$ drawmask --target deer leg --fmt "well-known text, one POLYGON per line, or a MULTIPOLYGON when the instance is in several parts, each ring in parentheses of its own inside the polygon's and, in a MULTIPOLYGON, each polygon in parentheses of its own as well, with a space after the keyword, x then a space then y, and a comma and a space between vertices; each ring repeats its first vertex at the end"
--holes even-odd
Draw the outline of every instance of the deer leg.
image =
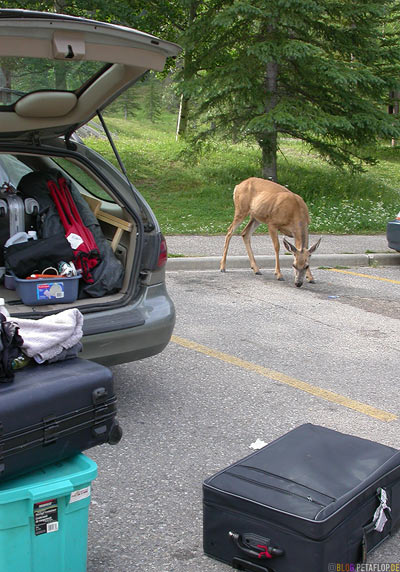
POLYGON ((274 273, 276 276, 278 280, 284 280, 284 278, 282 274, 280 269, 279 256, 279 250, 280 248, 278 236, 278 232, 277 228, 273 227, 274 226, 269 225, 269 232, 273 245, 275 253, 275 269, 274 273))
POLYGON ((315 280, 312 274, 310 269, 308 268, 306 271, 306 278, 309 283, 315 283, 315 280))
POLYGON ((255 218, 251 218, 249 222, 244 229, 241 234, 250 260, 251 267, 256 275, 260 275, 261 273, 257 264, 255 260, 254 254, 251 245, 251 237, 253 233, 260 224, 255 218))
POLYGON ((230 241, 233 233, 243 221, 246 216, 235 216, 231 224, 228 229, 225 239, 224 248, 222 258, 220 264, 220 271, 225 273, 226 267, 226 259, 230 241))

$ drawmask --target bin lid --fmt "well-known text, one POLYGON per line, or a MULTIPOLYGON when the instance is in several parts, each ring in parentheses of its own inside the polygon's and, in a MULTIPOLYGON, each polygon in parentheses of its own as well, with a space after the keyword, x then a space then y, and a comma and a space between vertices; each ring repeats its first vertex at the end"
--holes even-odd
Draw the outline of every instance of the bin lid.
POLYGON ((67 494, 83 484, 90 482, 96 478, 97 474, 97 464, 91 459, 82 453, 67 459, 41 468, 7 481, 0 483, 0 504, 4 504, 21 500, 26 499, 36 500, 41 494, 45 495, 49 494, 55 497, 63 494, 67 494))

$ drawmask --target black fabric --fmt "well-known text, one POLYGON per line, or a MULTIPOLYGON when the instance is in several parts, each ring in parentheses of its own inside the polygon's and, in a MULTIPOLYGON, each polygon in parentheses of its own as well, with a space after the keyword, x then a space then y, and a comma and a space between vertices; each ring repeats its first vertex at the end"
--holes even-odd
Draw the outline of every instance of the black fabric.
POLYGON ((12 245, 4 249, 4 255, 6 268, 14 273, 19 278, 24 279, 33 273, 43 273, 44 269, 51 266, 57 268, 57 264, 62 261, 69 262, 74 258, 72 249, 63 232, 44 239, 31 240, 18 244, 12 245))
POLYGON ((0 383, 7 383, 13 381, 14 377, 14 372, 12 368, 12 361, 21 354, 21 347, 23 343, 23 339, 19 334, 19 329, 17 325, 11 321, 7 321, 3 314, 0 313, 0 326, 1 330, 0 335, 0 383))
POLYGON ((38 201, 40 209, 40 222, 38 232, 38 236, 46 238, 58 233, 63 233, 64 229, 54 203, 50 195, 47 185, 48 180, 57 182, 60 177, 65 177, 72 196, 85 226, 89 228, 92 233, 100 253, 101 261, 92 271, 94 282, 90 284, 85 284, 81 280, 79 298, 90 297, 98 297, 117 292, 121 289, 124 275, 124 269, 121 263, 116 257, 108 241, 104 236, 99 223, 89 206, 71 181, 60 171, 56 169, 48 170, 29 173, 23 177, 18 185, 18 189, 23 197, 32 197, 38 201))

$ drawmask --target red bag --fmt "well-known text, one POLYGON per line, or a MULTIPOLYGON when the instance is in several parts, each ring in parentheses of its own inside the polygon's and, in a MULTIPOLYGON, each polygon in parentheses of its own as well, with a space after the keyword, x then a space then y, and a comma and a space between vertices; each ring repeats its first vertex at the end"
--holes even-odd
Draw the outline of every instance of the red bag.
POLYGON ((64 227, 66 238, 70 244, 74 254, 74 262, 77 268, 81 270, 83 280, 88 283, 93 283, 94 281, 91 269, 97 266, 100 261, 100 253, 91 231, 84 225, 66 182, 65 178, 61 177, 58 180, 58 187, 55 181, 50 180, 46 183, 55 204, 62 223, 64 227))

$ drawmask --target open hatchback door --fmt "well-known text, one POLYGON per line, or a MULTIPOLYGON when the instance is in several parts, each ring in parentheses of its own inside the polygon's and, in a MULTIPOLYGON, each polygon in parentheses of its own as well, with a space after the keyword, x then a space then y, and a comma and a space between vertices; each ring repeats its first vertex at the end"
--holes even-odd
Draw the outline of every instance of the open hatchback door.
MULTIPOLYGON (((38 318, 77 306, 84 316, 84 357, 111 364, 140 359, 160 352, 170 340, 176 313, 165 286, 166 245, 157 221, 150 207, 128 178, 114 145, 121 171, 88 147, 73 133, 98 114, 108 136, 100 111, 149 70, 162 71, 167 58, 179 55, 179 46, 130 28, 65 15, 19 10, 0 9, 0 273, 1 277, 0 292, 11 315, 29 318, 38 318), (33 231, 38 240, 50 239, 64 231, 49 189, 66 181, 83 224, 91 231, 100 252, 99 262, 93 270, 94 284, 85 284, 80 278, 77 298, 72 300, 57 288, 58 298, 43 299, 32 285, 28 296, 22 295, 33 270, 27 267, 26 276, 15 275, 4 244, 19 232, 33 231), (18 224, 13 222, 12 202, 19 203, 18 224)), ((44 272, 39 260, 34 275, 44 272)))
POLYGON ((64 15, 16 10, 0 10, 0 99, 1 119, 0 136, 24 137, 31 132, 52 136, 70 133, 93 117, 98 109, 105 107, 118 95, 149 70, 162 71, 167 57, 175 57, 181 49, 176 45, 130 28, 64 15))

